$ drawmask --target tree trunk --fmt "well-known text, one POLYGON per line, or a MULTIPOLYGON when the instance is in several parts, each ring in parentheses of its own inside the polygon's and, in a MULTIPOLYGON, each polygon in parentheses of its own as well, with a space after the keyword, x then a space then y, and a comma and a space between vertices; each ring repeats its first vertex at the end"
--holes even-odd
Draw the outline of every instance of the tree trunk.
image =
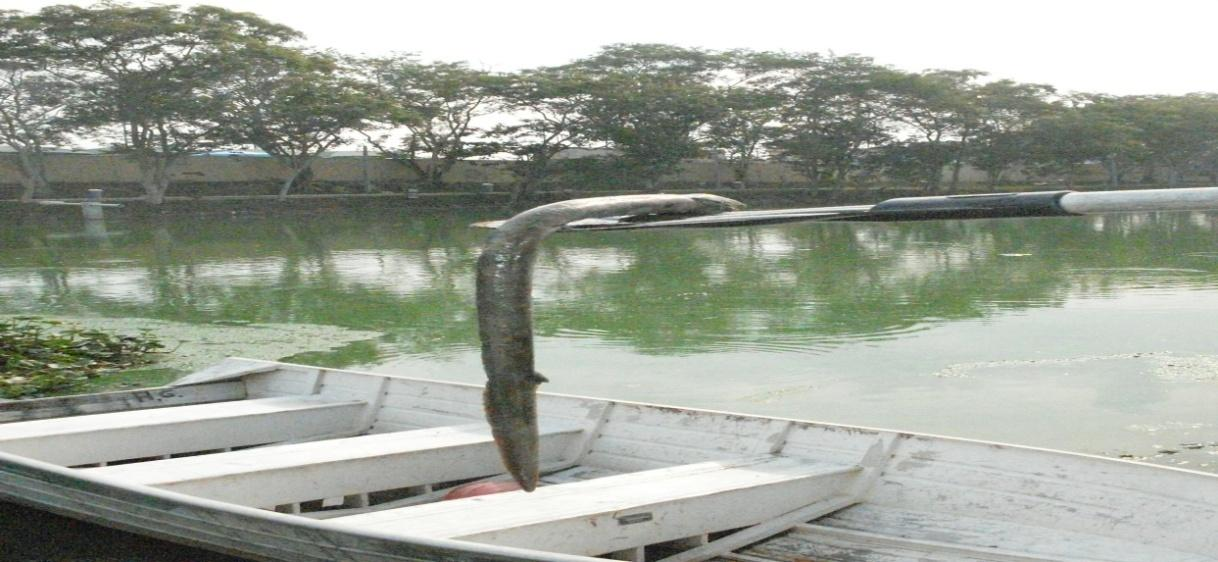
POLYGON ((850 167, 849 163, 838 164, 836 171, 835 169, 836 183, 837 187, 846 188, 850 167))
POLYGON ((958 158, 953 163, 949 189, 953 194, 958 190, 959 180, 963 162, 958 158))
POLYGON ((988 181, 989 186, 991 190, 996 190, 1000 182, 1001 182, 1004 171, 1003 169, 998 169, 996 170, 991 170, 987 171, 988 181))
POLYGON ((941 189, 944 164, 943 162, 938 162, 935 166, 933 170, 928 170, 929 174, 927 178, 927 190, 931 193, 938 193, 941 189))
POLYGON ((32 202, 36 196, 44 195, 48 194, 49 187, 45 179, 38 176, 30 176, 22 173, 21 181, 23 188, 20 198, 21 202, 32 202))
POLYGON ((46 178, 46 168, 44 158, 40 150, 29 150, 17 148, 17 155, 20 163, 21 179, 23 190, 19 200, 26 202, 32 201, 37 196, 44 196, 49 195, 49 183, 46 178))
POLYGON ((314 159, 309 157, 303 164, 297 166, 293 166, 294 170, 291 176, 284 181, 278 194, 278 200, 282 202, 287 200, 287 197, 293 186, 297 185, 298 180, 302 180, 300 184, 306 184, 308 179, 311 175, 311 165, 314 159))
POLYGON ((145 201, 151 205, 158 206, 164 204, 164 199, 170 185, 170 176, 169 171, 174 159, 160 155, 154 155, 145 157, 140 157, 139 164, 141 171, 141 184, 145 191, 145 201))
POLYGON ((299 172, 286 179, 281 185, 278 195, 277 200, 283 202, 287 200, 289 192, 296 177, 299 172))
POLYGON ((34 178, 22 175, 21 180, 21 202, 29 202, 34 200, 34 196, 46 193, 46 182, 39 182, 39 178, 34 178))
POLYGON ((362 147, 361 169, 362 175, 363 192, 367 194, 373 193, 374 189, 371 179, 369 155, 367 146, 366 145, 362 147))
POLYGON ((1142 183, 1152 185, 1156 182, 1156 174, 1157 176, 1156 164, 1153 159, 1146 161, 1143 174, 1142 183))
POLYGON ((751 163, 751 159, 742 157, 742 158, 733 163, 732 169, 735 180, 741 184, 746 182, 751 163))
POLYGON ((544 179, 548 172, 552 156, 559 151, 553 150, 548 154, 536 154, 533 159, 527 161, 522 174, 518 174, 522 179, 513 185, 511 196, 508 203, 508 209, 514 212, 524 210, 522 206, 524 199, 530 195, 534 186, 538 184, 544 179))
POLYGON ((1104 165, 1108 175, 1108 181, 1110 189, 1119 189, 1120 185, 1120 177, 1119 170, 1115 155, 1109 155, 1105 158, 1104 165))
POLYGON ((1168 170, 1168 188, 1175 188, 1179 186, 1182 175, 1177 166, 1170 166, 1168 170))
POLYGON ((814 163, 810 163, 799 167, 800 172, 805 176, 808 181, 811 188, 818 188, 820 185, 820 168, 818 164, 814 163))

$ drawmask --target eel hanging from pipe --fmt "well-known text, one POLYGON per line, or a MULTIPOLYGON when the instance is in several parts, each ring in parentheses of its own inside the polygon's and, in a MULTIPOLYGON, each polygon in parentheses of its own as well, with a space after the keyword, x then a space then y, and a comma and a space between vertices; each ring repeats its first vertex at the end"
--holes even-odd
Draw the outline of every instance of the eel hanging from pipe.
POLYGON ((477 265, 476 297, 483 363, 487 376, 484 400, 486 415, 505 467, 524 490, 531 491, 536 487, 539 476, 536 388, 547 379, 535 371, 531 303, 532 272, 540 241, 572 221, 605 217, 675 218, 713 214, 740 209, 745 205, 737 201, 709 194, 648 194, 578 199, 545 205, 523 212, 498 225, 485 244, 477 265))

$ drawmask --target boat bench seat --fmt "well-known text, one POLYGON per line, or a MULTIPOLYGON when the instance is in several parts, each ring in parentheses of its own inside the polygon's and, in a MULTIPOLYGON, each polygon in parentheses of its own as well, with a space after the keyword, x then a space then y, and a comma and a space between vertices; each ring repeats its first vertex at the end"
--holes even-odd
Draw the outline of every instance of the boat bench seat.
MULTIPOLYGON (((485 422, 465 425, 420 429, 266 447, 201 456, 185 457, 87 469, 92 474, 247 506, 268 508, 278 505, 499 474, 503 469, 492 437, 485 422)), ((570 424, 547 423, 542 421, 540 452, 542 462, 558 461, 582 435, 580 428, 570 424)))
POLYGON ((57 464, 71 466, 304 439, 357 430, 367 406, 365 401, 334 401, 313 397, 292 396, 232 401, 157 409, 106 413, 12 423, 0 425, 0 451, 57 464))
POLYGON ((330 522, 374 532, 416 536, 439 537, 584 555, 596 555, 756 524, 831 498, 854 496, 854 485, 864 473, 862 466, 827 463, 775 455, 761 456, 683 465, 542 487, 531 493, 518 491, 333 518, 330 522))

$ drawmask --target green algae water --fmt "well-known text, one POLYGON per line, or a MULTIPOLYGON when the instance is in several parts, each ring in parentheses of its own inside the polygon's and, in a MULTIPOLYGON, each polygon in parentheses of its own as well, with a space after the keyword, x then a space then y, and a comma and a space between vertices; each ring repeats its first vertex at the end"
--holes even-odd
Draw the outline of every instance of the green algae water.
MULTIPOLYGON (((553 381, 544 390, 968 437, 1150 460, 1203 470, 1218 470, 1218 311, 1218 214, 1178 213, 1069 218, 877 224, 813 223, 753 228, 560 234, 547 241, 539 259, 535 284, 539 370, 553 381)), ((72 221, 0 226, 0 314, 32 314, 165 330, 168 348, 214 350, 203 359, 233 354, 465 382, 482 381, 473 300, 473 267, 484 232, 466 225, 485 216, 455 213, 413 216, 381 213, 107 222, 103 231, 72 221)))
MULTIPOLYGON (((543 390, 1004 441, 1218 471, 1218 214, 1180 213, 1074 218, 875 224, 814 223, 741 229, 561 234, 547 240, 539 260, 535 284, 538 369, 552 380, 543 390)), ((145 380, 152 384, 229 354, 475 383, 482 382, 473 301, 473 267, 484 232, 466 227, 483 216, 456 213, 419 216, 382 214, 112 221, 86 230, 79 220, 0 225, 0 315, 34 314, 119 330, 154 329, 175 353, 145 380)), ((7 548, 25 560, 232 560, 0 505, 0 522, 10 529, 7 548)), ((133 372, 114 379, 126 385, 145 376, 133 372)))

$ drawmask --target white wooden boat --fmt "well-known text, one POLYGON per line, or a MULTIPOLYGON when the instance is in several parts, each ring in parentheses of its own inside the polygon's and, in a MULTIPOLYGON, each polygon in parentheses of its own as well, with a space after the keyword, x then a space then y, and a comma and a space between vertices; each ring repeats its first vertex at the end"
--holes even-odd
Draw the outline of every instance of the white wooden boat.
POLYGON ((829 560, 1218 561, 1218 475, 1061 452, 933 436, 550 394, 540 394, 542 486, 530 494, 519 491, 437 502, 453 484, 490 477, 506 479, 484 420, 479 386, 232 358, 160 389, 0 403, 0 498, 126 530, 257 560, 314 561, 575 561, 601 557, 649 561, 728 560, 740 562, 829 560))

